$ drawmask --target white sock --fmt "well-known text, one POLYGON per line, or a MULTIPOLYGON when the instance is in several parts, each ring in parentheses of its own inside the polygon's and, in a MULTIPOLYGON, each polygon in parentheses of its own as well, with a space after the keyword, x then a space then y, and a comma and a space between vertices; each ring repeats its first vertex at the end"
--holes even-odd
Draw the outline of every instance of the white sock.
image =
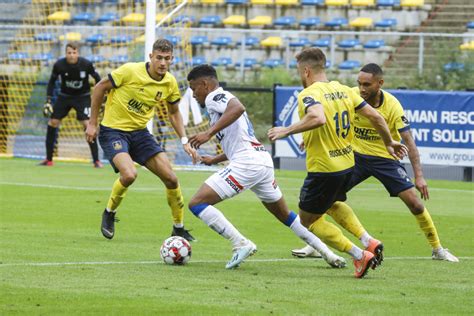
POLYGON ((353 245, 351 249, 347 252, 356 260, 361 260, 363 256, 363 250, 358 247, 354 245, 353 245))
POLYGON ((106 207, 106 211, 110 213, 111 212, 112 213, 116 213, 116 210, 110 210, 110 209, 106 207))
POLYGON ((184 226, 184 224, 182 223, 176 223, 178 224, 173 224, 174 227, 179 228, 183 228, 184 226))
POLYGON ((366 249, 366 247, 368 247, 370 240, 373 239, 372 236, 369 235, 367 231, 365 231, 359 239, 366 249))
POLYGON ((332 251, 328 248, 326 244, 320 240, 320 239, 301 224, 299 216, 298 215, 293 222, 290 227, 296 235, 300 238, 306 243, 318 251, 322 254, 332 253, 332 251))
POLYGON ((199 218, 205 222, 209 227, 225 238, 229 240, 232 244, 233 248, 237 247, 246 242, 247 240, 224 216, 218 209, 211 205, 209 205, 199 214, 199 218))

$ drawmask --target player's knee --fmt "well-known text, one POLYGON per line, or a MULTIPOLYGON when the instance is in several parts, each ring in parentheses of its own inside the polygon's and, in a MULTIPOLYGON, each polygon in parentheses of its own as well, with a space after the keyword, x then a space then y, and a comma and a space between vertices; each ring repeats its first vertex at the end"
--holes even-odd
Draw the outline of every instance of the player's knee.
POLYGON ((132 184, 136 179, 138 175, 136 170, 127 170, 121 173, 121 178, 123 185, 128 186, 132 184))
POLYGON ((425 207, 424 206, 422 202, 418 199, 414 200, 416 201, 411 201, 408 206, 412 214, 417 215, 423 213, 425 207))
POLYGON ((165 186, 169 189, 176 189, 179 185, 178 179, 176 175, 173 173, 171 173, 162 179, 165 186))

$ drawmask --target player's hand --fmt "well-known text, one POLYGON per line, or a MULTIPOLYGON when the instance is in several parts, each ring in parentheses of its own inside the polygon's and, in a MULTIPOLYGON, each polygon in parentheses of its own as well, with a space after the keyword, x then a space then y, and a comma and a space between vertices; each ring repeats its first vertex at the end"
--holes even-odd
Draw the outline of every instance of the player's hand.
POLYGON ((201 132, 197 134, 191 137, 190 136, 189 143, 193 148, 197 149, 203 144, 209 141, 211 137, 207 132, 201 132))
POLYGON ((213 165, 214 163, 214 156, 210 156, 206 155, 207 156, 201 156, 200 158, 201 164, 203 164, 209 166, 213 165))
POLYGON ((98 130, 97 126, 96 126, 92 124, 88 123, 87 126, 85 133, 86 137, 86 141, 93 144, 97 136, 98 130))
POLYGON ((288 132, 286 127, 274 127, 270 129, 269 129, 267 133, 269 140, 273 142, 278 139, 284 138, 288 136, 288 132))
POLYGON ((423 200, 427 200, 429 199, 429 195, 428 186, 424 178, 425 177, 418 177, 416 178, 415 179, 415 185, 417 189, 420 193, 420 195, 423 200))
POLYGON ((183 145, 183 147, 185 151, 192 159, 192 163, 195 164, 200 160, 200 159, 199 155, 195 149, 190 146, 189 141, 187 144, 183 145))
POLYGON ((403 159, 403 157, 407 156, 408 152, 408 147, 403 144, 399 143, 401 142, 392 141, 391 144, 386 146, 388 152, 396 159, 403 159))
POLYGON ((44 117, 48 118, 51 117, 51 116, 53 112, 53 107, 49 100, 44 104, 43 109, 43 113, 44 117))

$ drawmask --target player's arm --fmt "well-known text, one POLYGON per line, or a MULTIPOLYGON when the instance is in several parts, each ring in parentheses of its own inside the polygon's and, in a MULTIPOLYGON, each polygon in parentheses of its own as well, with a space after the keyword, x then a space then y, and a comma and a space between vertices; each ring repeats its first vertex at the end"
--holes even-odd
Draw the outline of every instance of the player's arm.
POLYGON ((207 131, 199 133, 195 135, 190 138, 190 142, 191 146, 195 148, 199 148, 203 144, 210 140, 213 136, 237 120, 245 111, 245 106, 236 98, 232 98, 228 103, 226 108, 224 112, 217 122, 210 128, 207 131))
POLYGON ((113 84, 108 77, 105 77, 96 84, 93 91, 91 99, 91 112, 89 121, 86 130, 86 140, 92 143, 97 136, 99 111, 103 101, 104 95, 113 88, 113 84))
POLYGON ((201 163, 209 166, 212 165, 222 162, 223 162, 228 160, 227 156, 223 153, 216 156, 202 156, 200 157, 201 163))
POLYGON ((100 83, 101 78, 97 71, 96 72, 95 68, 92 63, 90 63, 90 67, 89 71, 90 75, 94 78, 95 82, 96 85, 99 81, 100 83))
POLYGON ((312 106, 306 107, 306 112, 302 119, 298 122, 286 127, 274 127, 269 130, 267 134, 270 141, 274 141, 278 139, 284 138, 290 135, 299 133, 320 127, 326 123, 326 119, 322 105, 318 101, 312 106))
POLYGON ((375 109, 368 105, 360 107, 356 109, 357 113, 369 119, 371 123, 380 135, 386 147, 388 152, 396 159, 400 159, 407 155, 408 149, 406 146, 400 143, 393 140, 390 133, 389 129, 384 119, 375 109))
POLYGON ((400 133, 401 137, 408 148, 408 157, 411 163, 413 170, 415 178, 415 185, 420 193, 422 198, 425 200, 429 199, 429 194, 427 182, 425 181, 421 165, 419 153, 417 147, 410 131, 411 130, 407 130, 400 133))
POLYGON ((55 64, 52 71, 48 84, 47 89, 47 94, 45 103, 43 107, 43 113, 44 117, 49 117, 51 116, 53 112, 53 108, 51 102, 54 91, 55 83, 59 75, 58 68, 57 70, 57 65, 55 64))
POLYGON ((185 129, 182 116, 179 110, 179 99, 172 103, 167 102, 168 114, 169 119, 172 126, 178 136, 181 140, 181 142, 185 151, 192 159, 195 164, 199 158, 196 151, 191 147, 186 135, 185 129))

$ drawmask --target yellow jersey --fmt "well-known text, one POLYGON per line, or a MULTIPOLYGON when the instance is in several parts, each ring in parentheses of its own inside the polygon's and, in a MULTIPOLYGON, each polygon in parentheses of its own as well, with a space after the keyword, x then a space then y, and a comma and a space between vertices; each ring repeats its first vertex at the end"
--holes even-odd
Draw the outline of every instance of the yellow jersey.
POLYGON ((105 108, 104 118, 101 124, 108 127, 125 131, 132 131, 146 128, 146 124, 154 115, 156 106, 160 106, 163 100, 171 104, 176 104, 181 98, 177 82, 175 78, 171 73, 167 72, 162 80, 158 81, 149 76, 148 70, 149 64, 144 62, 137 63, 127 63, 113 71, 108 75, 109 79, 112 83, 113 89, 109 92, 105 108))
MULTIPOLYGON (((354 121, 354 132, 355 136, 353 142, 354 151, 361 154, 396 160, 388 152, 382 139, 376 130, 367 118, 356 114, 354 121)), ((389 128, 392 137, 396 142, 401 140, 400 132, 402 132, 410 129, 409 123, 406 117, 405 117, 403 109, 400 103, 393 95, 381 89, 381 105, 375 108, 385 120, 389 128)), ((359 94, 359 88, 356 87, 352 90, 359 94)))
POLYGON ((302 133, 306 151, 306 164, 308 172, 331 174, 337 173, 343 174, 354 166, 354 161, 353 150, 351 144, 353 137, 352 123, 356 109, 361 108, 366 105, 365 101, 349 87, 343 85, 336 81, 329 82, 316 82, 302 91, 298 96, 298 112, 300 119, 305 115, 308 107, 313 106, 323 106, 326 122, 323 126, 302 133))

